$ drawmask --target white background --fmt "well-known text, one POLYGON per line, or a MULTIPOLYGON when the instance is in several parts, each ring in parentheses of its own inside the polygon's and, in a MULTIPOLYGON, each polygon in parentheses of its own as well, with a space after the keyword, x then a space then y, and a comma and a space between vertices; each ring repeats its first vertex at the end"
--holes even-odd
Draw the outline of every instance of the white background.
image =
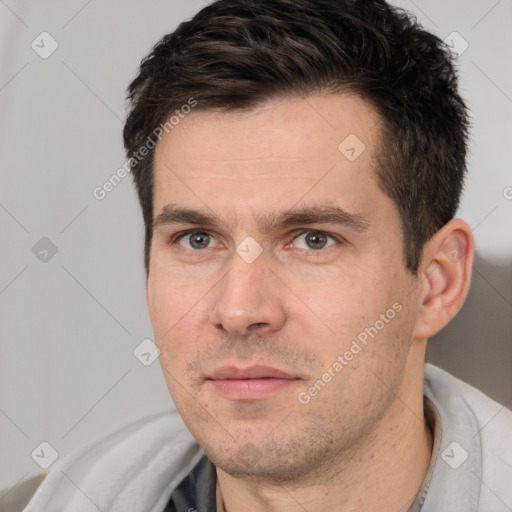
MULTIPOLYGON (((203 0, 113 1, 26 1, 2 0, 0 4, 0 223, 1 235, 0 298, 1 330, 0 387, 0 488, 11 486, 41 471, 29 455, 43 441, 49 442, 62 457, 72 449, 138 417, 173 406, 157 363, 145 368, 133 355, 134 348, 152 333, 144 301, 143 222, 129 176, 100 202, 91 193, 125 163, 121 135, 125 114, 125 91, 140 62, 156 41, 206 4, 203 0), (48 59, 42 59, 30 46, 43 30, 49 32, 60 46, 48 59), (56 245, 58 252, 46 264, 38 260, 31 249, 44 236, 56 245)), ((511 185, 512 55, 512 4, 511 0, 403 1, 399 5, 416 13, 421 23, 444 39, 456 30, 470 46, 459 58, 463 93, 471 108, 474 125, 469 178, 460 213, 474 229, 478 253, 470 297, 460 315, 429 346, 429 359, 473 384, 503 404, 511 405, 512 393, 512 221, 512 199, 505 199, 504 190, 511 185)))

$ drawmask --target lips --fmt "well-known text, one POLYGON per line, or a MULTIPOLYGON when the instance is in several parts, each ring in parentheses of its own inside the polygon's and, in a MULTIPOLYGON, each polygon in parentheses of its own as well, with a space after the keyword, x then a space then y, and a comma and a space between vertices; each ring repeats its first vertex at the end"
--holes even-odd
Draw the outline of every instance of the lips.
POLYGON ((289 373, 275 368, 264 366, 254 366, 246 368, 241 368, 234 366, 224 366, 213 371, 207 379, 212 385, 215 391, 230 399, 239 401, 260 400, 264 399, 291 386, 302 379, 289 373))
POLYGON ((209 378, 212 380, 230 380, 261 379, 267 378, 286 379, 294 380, 298 378, 275 368, 263 366, 254 366, 242 369, 234 366, 225 366, 214 370, 209 378))

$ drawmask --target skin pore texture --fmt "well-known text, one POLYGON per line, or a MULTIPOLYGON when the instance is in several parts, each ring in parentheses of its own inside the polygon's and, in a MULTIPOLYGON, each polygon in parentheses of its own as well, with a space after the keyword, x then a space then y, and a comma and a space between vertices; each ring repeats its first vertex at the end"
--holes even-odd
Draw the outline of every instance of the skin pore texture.
POLYGON ((165 378, 174 403, 188 428, 215 465, 225 511, 282 511, 408 510, 421 486, 431 458, 432 438, 423 413, 423 369, 427 338, 441 329, 460 309, 469 285, 473 246, 469 227, 458 218, 449 222, 426 244, 417 276, 405 268, 400 218, 394 202, 379 188, 374 164, 382 122, 369 104, 355 96, 326 94, 269 100, 246 112, 193 111, 160 141, 155 151, 154 226, 146 297, 165 378), (286 373, 287 379, 275 379, 276 388, 259 388, 261 381, 228 388, 216 372, 223 367, 269 367, 286 373), (353 162, 338 147, 352 133, 366 146, 353 162), (362 332, 371 333, 357 351, 353 343, 362 332), (314 392, 309 392, 319 378, 325 383, 314 392), (329 209, 338 215, 322 216, 329 209))

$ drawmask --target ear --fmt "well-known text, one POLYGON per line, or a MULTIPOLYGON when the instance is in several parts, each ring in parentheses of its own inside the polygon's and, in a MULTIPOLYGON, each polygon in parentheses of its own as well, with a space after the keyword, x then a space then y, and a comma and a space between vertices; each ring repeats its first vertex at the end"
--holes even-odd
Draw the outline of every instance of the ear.
POLYGON ((463 305, 469 290, 474 253, 474 241, 471 230, 467 223, 460 219, 452 219, 431 238, 424 248, 420 269, 421 288, 420 297, 420 310, 414 327, 414 337, 424 339, 431 337, 445 327, 457 313, 463 305))

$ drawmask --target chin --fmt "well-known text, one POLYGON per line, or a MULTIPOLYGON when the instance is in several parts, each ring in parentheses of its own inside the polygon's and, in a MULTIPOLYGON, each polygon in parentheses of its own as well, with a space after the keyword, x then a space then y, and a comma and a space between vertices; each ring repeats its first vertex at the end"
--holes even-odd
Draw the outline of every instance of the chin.
POLYGON ((246 442, 236 441, 232 438, 216 445, 214 450, 205 445, 202 449, 216 467, 233 477, 256 482, 276 483, 283 484, 292 482, 296 483, 302 480, 309 480, 316 471, 325 475, 325 469, 329 466, 333 456, 332 450, 324 446, 313 443, 307 435, 276 438, 268 437, 258 442, 249 440, 246 442))

